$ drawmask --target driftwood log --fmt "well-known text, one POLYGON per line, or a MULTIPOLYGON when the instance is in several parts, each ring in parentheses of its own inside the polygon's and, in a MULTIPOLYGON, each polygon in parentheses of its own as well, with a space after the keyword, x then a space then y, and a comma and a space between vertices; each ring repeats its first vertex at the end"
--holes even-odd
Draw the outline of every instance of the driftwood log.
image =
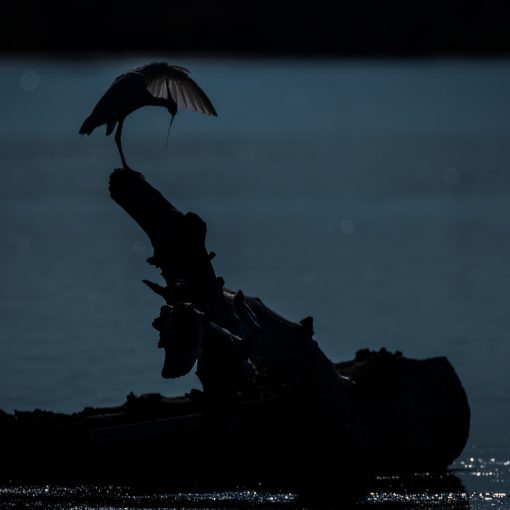
POLYGON ((122 407, 107 409, 88 409, 71 416, 37 411, 30 413, 0 414, 0 443, 6 460, 0 468, 4 473, 53 473, 48 464, 66 466, 57 473, 80 477, 161 477, 168 481, 231 482, 242 480, 278 482, 359 477, 371 471, 443 470, 463 451, 469 432, 469 405, 460 381, 447 359, 409 360, 398 353, 359 351, 354 361, 335 365, 324 354, 313 337, 313 318, 307 317, 298 323, 290 322, 266 307, 260 299, 226 289, 222 278, 216 276, 211 262, 214 256, 205 247, 206 223, 195 214, 180 212, 138 173, 119 168, 110 177, 110 196, 145 230, 155 251, 147 262, 159 268, 166 285, 144 282, 165 301, 153 325, 159 332, 159 346, 166 352, 161 376, 171 378, 182 376, 195 366, 204 391, 194 390, 184 398, 169 399, 156 395, 129 398, 122 407))
POLYGON ((203 385, 204 396, 213 408, 240 393, 253 387, 256 374, 263 374, 273 384, 286 386, 300 404, 303 411, 321 425, 323 432, 328 428, 345 442, 345 447, 350 447, 359 441, 350 383, 338 375, 333 365, 313 339, 313 321, 309 316, 297 324, 287 320, 267 308, 259 299, 246 296, 240 291, 234 292, 224 288, 224 279, 216 276, 211 263, 214 254, 207 251, 205 245, 206 223, 194 213, 183 214, 172 205, 138 173, 127 170, 116 170, 110 178, 110 192, 112 197, 140 226, 147 234, 154 249, 154 255, 147 261, 159 268, 166 283, 165 287, 146 281, 147 285, 167 301, 153 325, 160 333, 160 345, 165 351, 165 359, 162 373, 163 377, 177 377, 189 372, 197 360, 197 374, 203 385))
MULTIPOLYGON (((446 466, 461 452, 467 439, 469 424, 469 407, 461 384, 447 360, 399 363, 398 357, 387 358, 380 373, 364 379, 352 368, 349 379, 341 375, 313 338, 313 320, 309 316, 297 323, 290 322, 266 307, 261 300, 225 288, 223 278, 217 277, 212 266, 213 253, 208 252, 205 245, 206 223, 194 213, 181 213, 138 173, 117 169, 110 178, 110 195, 146 232, 155 251, 149 262, 159 268, 166 284, 164 288, 146 280, 147 285, 166 300, 154 325, 160 333, 160 345, 166 351, 162 377, 177 377, 189 371, 197 360, 197 374, 203 385, 204 403, 210 414, 224 414, 236 402, 264 390, 285 401, 288 416, 280 420, 301 456, 315 464, 324 454, 342 458, 345 469, 351 471, 361 460, 363 465, 399 468, 446 466), (389 369, 389 359, 396 363, 389 369)), ((372 363, 374 373, 378 363, 367 353, 365 363, 372 363)))

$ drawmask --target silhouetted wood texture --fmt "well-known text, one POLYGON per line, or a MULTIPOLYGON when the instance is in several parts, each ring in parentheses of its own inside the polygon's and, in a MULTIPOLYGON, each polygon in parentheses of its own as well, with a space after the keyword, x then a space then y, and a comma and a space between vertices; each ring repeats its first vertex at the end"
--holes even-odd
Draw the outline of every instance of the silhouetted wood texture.
POLYGON ((446 358, 411 360, 398 353, 359 351, 353 361, 333 365, 313 338, 313 321, 309 316, 298 323, 290 322, 265 306, 260 299, 226 289, 222 278, 216 277, 205 243, 206 225, 196 214, 180 212, 138 173, 124 169, 113 171, 110 182, 111 197, 145 230, 155 250, 149 262, 160 269, 166 284, 145 283, 166 301, 153 325, 159 332, 159 345, 165 352, 162 377, 179 377, 190 371, 197 361, 197 373, 203 385, 203 392, 194 389, 184 397, 169 399, 157 395, 129 396, 124 405, 102 409, 87 408, 73 416, 42 411, 0 413, 0 472, 3 476, 54 480, 62 478, 164 480, 165 484, 195 482, 222 487, 236 482, 305 483, 327 482, 331 488, 342 482, 342 491, 351 486, 351 481, 372 472, 431 470, 444 469, 462 453, 468 437, 470 414, 467 398, 459 378, 446 358))
POLYGON ((468 439, 470 423, 470 408, 462 384, 450 362, 444 357, 419 360, 405 358, 401 353, 391 354, 384 349, 374 353, 366 349, 358 351, 355 360, 336 364, 338 372, 350 377, 356 382, 356 399, 362 445, 360 449, 361 462, 375 470, 436 470, 441 464, 445 467, 453 462, 461 453, 468 439))
MULTIPOLYGON (((298 324, 288 321, 265 306, 260 299, 245 296, 241 291, 235 292, 223 288, 223 278, 217 278, 211 263, 212 257, 205 248, 206 224, 196 214, 180 212, 146 181, 141 174, 120 168, 112 174, 110 181, 111 196, 146 232, 154 249, 154 256, 149 259, 150 263, 160 268, 167 287, 152 288, 166 300, 168 308, 164 307, 154 326, 160 331, 160 342, 166 352, 165 368, 174 365, 174 370, 163 370, 163 376, 182 375, 179 360, 169 359, 176 356, 175 343, 189 343, 198 359, 198 375, 203 383, 206 396, 223 397, 229 385, 225 383, 225 373, 233 375, 230 385, 231 394, 248 387, 254 382, 249 367, 254 366, 257 373, 264 373, 273 383, 285 385, 313 418, 321 423, 321 428, 330 427, 338 432, 347 445, 351 446, 357 443, 357 433, 350 385, 341 377, 313 339, 313 321, 308 317, 298 324), (188 320, 188 335, 183 327, 177 332, 174 322, 184 322, 178 318, 190 304, 195 307, 194 320, 188 320), (223 330, 222 357, 216 357, 209 344, 214 343, 218 347, 218 328, 223 330), (218 395, 218 388, 222 388, 223 395, 218 395)), ((184 364, 187 368, 191 365, 192 353, 186 352, 184 364)))
POLYGON ((464 390, 453 368, 446 358, 411 360, 399 354, 391 354, 383 349, 379 352, 359 351, 355 359, 335 365, 339 374, 352 377, 361 438, 356 459, 347 457, 342 447, 341 431, 322 429, 319 421, 289 393, 258 395, 240 400, 222 416, 208 420, 208 407, 199 391, 183 397, 167 398, 157 394, 129 395, 124 405, 107 408, 86 408, 81 412, 70 415, 41 411, 0 413, 0 474, 6 478, 49 480, 69 479, 163 481, 167 489, 192 481, 207 486, 224 487, 240 482, 265 482, 286 485, 329 475, 333 478, 335 489, 343 490, 353 476, 362 479, 371 473, 386 472, 406 472, 443 470, 460 455, 467 439, 469 428, 469 408, 464 390))
POLYGON ((167 284, 166 289, 159 289, 167 303, 171 305, 181 302, 192 302, 201 310, 207 309, 208 315, 219 325, 227 325, 228 316, 226 304, 222 295, 222 287, 218 283, 210 261, 210 256, 205 249, 206 224, 194 213, 183 214, 170 203, 138 173, 123 169, 117 169, 110 178, 110 192, 112 197, 139 225, 147 234, 154 249, 154 255, 147 262, 158 267, 167 284))
POLYGON ((407 368, 414 362, 400 363, 397 357, 369 356, 353 378, 364 382, 356 385, 342 376, 313 339, 313 320, 309 316, 297 324, 287 320, 265 306, 261 300, 224 288, 224 280, 216 276, 211 261, 214 254, 209 254, 205 246, 206 223, 194 213, 181 213, 138 173, 122 169, 112 173, 110 184, 111 197, 139 224, 149 237, 154 248, 154 255, 148 261, 160 268, 166 283, 165 287, 147 284, 167 302, 154 325, 160 333, 160 346, 165 349, 163 377, 177 377, 189 371, 198 358, 197 373, 204 387, 204 397, 212 409, 242 393, 269 387, 278 395, 286 394, 286 402, 294 402, 288 409, 291 414, 299 409, 298 434, 303 433, 304 423, 315 439, 302 441, 301 446, 310 456, 313 450, 322 452, 326 445, 348 459, 362 458, 377 465, 377 458, 384 457, 383 465, 419 462, 428 464, 451 462, 461 451, 467 439, 469 427, 469 409, 463 387, 448 361, 416 362, 416 372, 407 368), (379 384, 366 391, 367 362, 372 375, 383 368, 375 379, 379 384))

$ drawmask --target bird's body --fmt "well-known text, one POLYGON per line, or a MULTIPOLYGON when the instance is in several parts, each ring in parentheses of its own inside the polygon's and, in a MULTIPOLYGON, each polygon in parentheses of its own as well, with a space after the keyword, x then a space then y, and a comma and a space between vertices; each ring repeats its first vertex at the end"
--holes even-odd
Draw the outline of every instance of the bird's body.
MULTIPOLYGON (((137 73, 128 73, 118 78, 110 87, 96 105, 92 113, 84 122, 80 130, 80 134, 91 134, 94 129, 104 124, 107 125, 107 135, 111 134, 118 121, 125 118, 134 111, 144 106, 150 105, 154 102, 158 106, 161 100, 151 95, 147 89, 146 81, 143 76, 137 73)), ((160 105, 166 106, 166 100, 160 105)))
POLYGON ((124 167, 128 168, 121 146, 121 135, 124 119, 134 111, 144 106, 162 106, 167 108, 173 119, 179 109, 186 109, 216 116, 217 114, 212 104, 200 87, 188 76, 188 72, 184 67, 172 66, 163 62, 156 62, 134 69, 120 76, 116 79, 98 102, 91 114, 84 122, 80 129, 80 134, 91 134, 96 127, 106 124, 106 134, 110 135, 117 125, 115 138, 124 167))

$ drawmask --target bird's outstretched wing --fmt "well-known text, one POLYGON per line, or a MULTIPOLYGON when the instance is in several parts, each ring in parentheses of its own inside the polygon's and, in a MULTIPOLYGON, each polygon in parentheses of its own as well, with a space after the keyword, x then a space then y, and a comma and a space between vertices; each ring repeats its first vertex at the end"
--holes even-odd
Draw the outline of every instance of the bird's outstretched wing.
POLYGON ((177 105, 178 109, 185 109, 203 113, 209 115, 217 116, 216 110, 209 99, 203 91, 188 75, 189 71, 183 67, 170 65, 164 62, 156 62, 142 66, 131 71, 143 75, 147 83, 147 89, 153 96, 167 99, 168 90, 177 105))

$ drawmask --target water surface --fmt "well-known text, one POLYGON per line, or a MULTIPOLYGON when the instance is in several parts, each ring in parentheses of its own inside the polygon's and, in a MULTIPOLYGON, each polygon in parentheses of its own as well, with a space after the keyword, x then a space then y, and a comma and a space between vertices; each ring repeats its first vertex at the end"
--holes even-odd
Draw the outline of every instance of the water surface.
MULTIPOLYGON (((186 66, 211 97, 219 113, 218 119, 187 112, 178 115, 165 151, 168 116, 163 109, 147 108, 128 117, 123 141, 127 160, 183 211, 195 211, 208 222, 208 248, 218 253, 213 265, 230 287, 258 297, 293 321, 313 314, 317 341, 332 360, 349 360, 360 347, 398 349, 413 358, 447 355, 464 383, 472 408, 471 448, 507 448, 510 407, 508 290, 510 286, 510 60, 344 61, 340 60, 292 61, 185 59, 164 57, 186 66)), ((198 384, 194 376, 164 382, 159 375, 163 359, 151 323, 162 302, 141 284, 143 278, 160 278, 144 261, 152 253, 144 234, 108 196, 108 174, 120 163, 113 139, 105 137, 102 128, 85 138, 76 134, 81 123, 115 75, 148 59, 125 59, 65 61, 3 58, 0 70, 0 235, 3 241, 0 253, 0 410, 42 408, 70 412, 88 405, 118 405, 130 391, 180 394, 198 384)))

